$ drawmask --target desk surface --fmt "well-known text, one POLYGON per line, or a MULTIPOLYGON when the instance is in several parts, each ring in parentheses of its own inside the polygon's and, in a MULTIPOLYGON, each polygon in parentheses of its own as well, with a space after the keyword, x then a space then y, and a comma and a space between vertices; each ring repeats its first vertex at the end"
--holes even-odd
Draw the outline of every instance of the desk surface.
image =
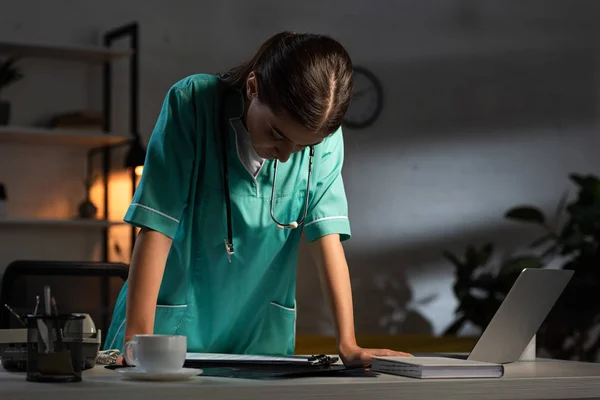
POLYGON ((117 372, 100 367, 85 371, 82 383, 56 384, 26 382, 24 373, 10 373, 0 369, 0 398, 4 400, 22 398, 36 398, 68 400, 95 399, 115 400, 120 399, 134 400, 155 398, 226 399, 263 400, 271 398, 304 399, 339 397, 345 400, 359 399, 364 400, 403 398, 446 400, 459 399, 569 399, 600 398, 600 364, 550 360, 539 360, 535 362, 519 362, 505 366, 504 378, 486 379, 448 379, 424 380, 381 374, 374 377, 331 377, 260 381, 243 379, 204 377, 198 376, 184 382, 141 382, 123 379, 117 372))

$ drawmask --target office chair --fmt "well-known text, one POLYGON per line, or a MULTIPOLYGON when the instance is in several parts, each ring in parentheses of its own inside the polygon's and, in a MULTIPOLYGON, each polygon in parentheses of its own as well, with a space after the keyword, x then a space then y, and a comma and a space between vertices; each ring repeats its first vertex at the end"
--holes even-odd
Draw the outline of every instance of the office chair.
POLYGON ((22 315, 32 313, 36 304, 36 296, 40 296, 39 312, 43 311, 43 289, 45 285, 49 285, 60 313, 88 313, 93 319, 97 329, 102 329, 102 343, 109 327, 114 306, 119 293, 128 275, 128 265, 121 263, 97 262, 17 260, 7 266, 1 278, 0 291, 0 329, 22 327, 19 321, 3 306, 7 304, 18 313, 22 315))

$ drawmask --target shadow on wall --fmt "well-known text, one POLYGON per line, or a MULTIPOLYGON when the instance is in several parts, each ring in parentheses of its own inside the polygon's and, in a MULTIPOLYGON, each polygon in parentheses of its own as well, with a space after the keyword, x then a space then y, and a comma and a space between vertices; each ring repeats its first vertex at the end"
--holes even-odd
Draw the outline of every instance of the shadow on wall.
MULTIPOLYGON (((352 285, 356 328, 357 334, 433 334, 431 323, 413 308, 415 304, 410 286, 402 269, 397 266, 398 254, 390 252, 359 256, 348 260, 352 277, 352 285)), ((329 315, 329 310, 325 302, 321 291, 318 274, 305 244, 302 244, 299 253, 298 278, 298 314, 297 329, 299 333, 309 334, 335 335, 329 315)), ((420 301, 421 305, 425 305, 436 297, 433 295, 420 301)))
POLYGON ((389 335, 404 334, 433 334, 433 324, 419 312, 419 307, 425 307, 438 297, 438 293, 432 293, 421 299, 416 299, 405 271, 398 263, 400 255, 395 249, 388 252, 379 252, 375 254, 366 254, 349 258, 350 269, 352 276, 352 285, 355 298, 355 322, 357 332, 361 334, 385 334, 389 335))
MULTIPOLYGON (((496 256, 502 257, 518 250, 536 236, 535 230, 507 223, 485 226, 451 235, 431 236, 429 240, 416 243, 402 243, 386 248, 367 250, 358 243, 354 245, 348 242, 345 247, 352 279, 356 334, 377 334, 381 335, 410 334, 434 335, 442 331, 454 320, 453 307, 448 300, 453 300, 452 285, 454 281, 454 269, 440 254, 445 250, 462 253, 465 247, 471 244, 479 245, 489 241, 494 242, 500 250, 496 256)), ((303 334, 333 335, 334 331, 329 316, 329 311, 323 299, 317 272, 305 244, 301 244, 299 255, 298 276, 298 312, 297 331, 303 334)), ((481 332, 469 332, 476 335, 481 332)))

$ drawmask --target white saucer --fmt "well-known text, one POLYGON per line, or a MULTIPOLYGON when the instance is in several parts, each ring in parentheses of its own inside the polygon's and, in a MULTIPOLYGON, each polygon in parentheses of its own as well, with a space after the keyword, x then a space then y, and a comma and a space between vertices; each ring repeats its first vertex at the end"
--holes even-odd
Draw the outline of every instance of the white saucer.
POLYGON ((119 368, 115 370, 127 378, 136 380, 153 381, 173 381, 184 380, 202 374, 202 369, 187 368, 183 368, 177 371, 169 372, 151 372, 135 367, 130 367, 126 368, 119 368))

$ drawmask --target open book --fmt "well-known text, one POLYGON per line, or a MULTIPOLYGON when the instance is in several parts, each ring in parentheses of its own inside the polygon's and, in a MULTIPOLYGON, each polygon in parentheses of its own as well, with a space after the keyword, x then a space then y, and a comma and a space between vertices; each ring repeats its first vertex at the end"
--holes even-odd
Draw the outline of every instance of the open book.
POLYGON ((417 378, 498 378, 503 376, 504 372, 504 368, 502 364, 497 364, 475 361, 451 358, 439 357, 373 357, 371 371, 417 378))

